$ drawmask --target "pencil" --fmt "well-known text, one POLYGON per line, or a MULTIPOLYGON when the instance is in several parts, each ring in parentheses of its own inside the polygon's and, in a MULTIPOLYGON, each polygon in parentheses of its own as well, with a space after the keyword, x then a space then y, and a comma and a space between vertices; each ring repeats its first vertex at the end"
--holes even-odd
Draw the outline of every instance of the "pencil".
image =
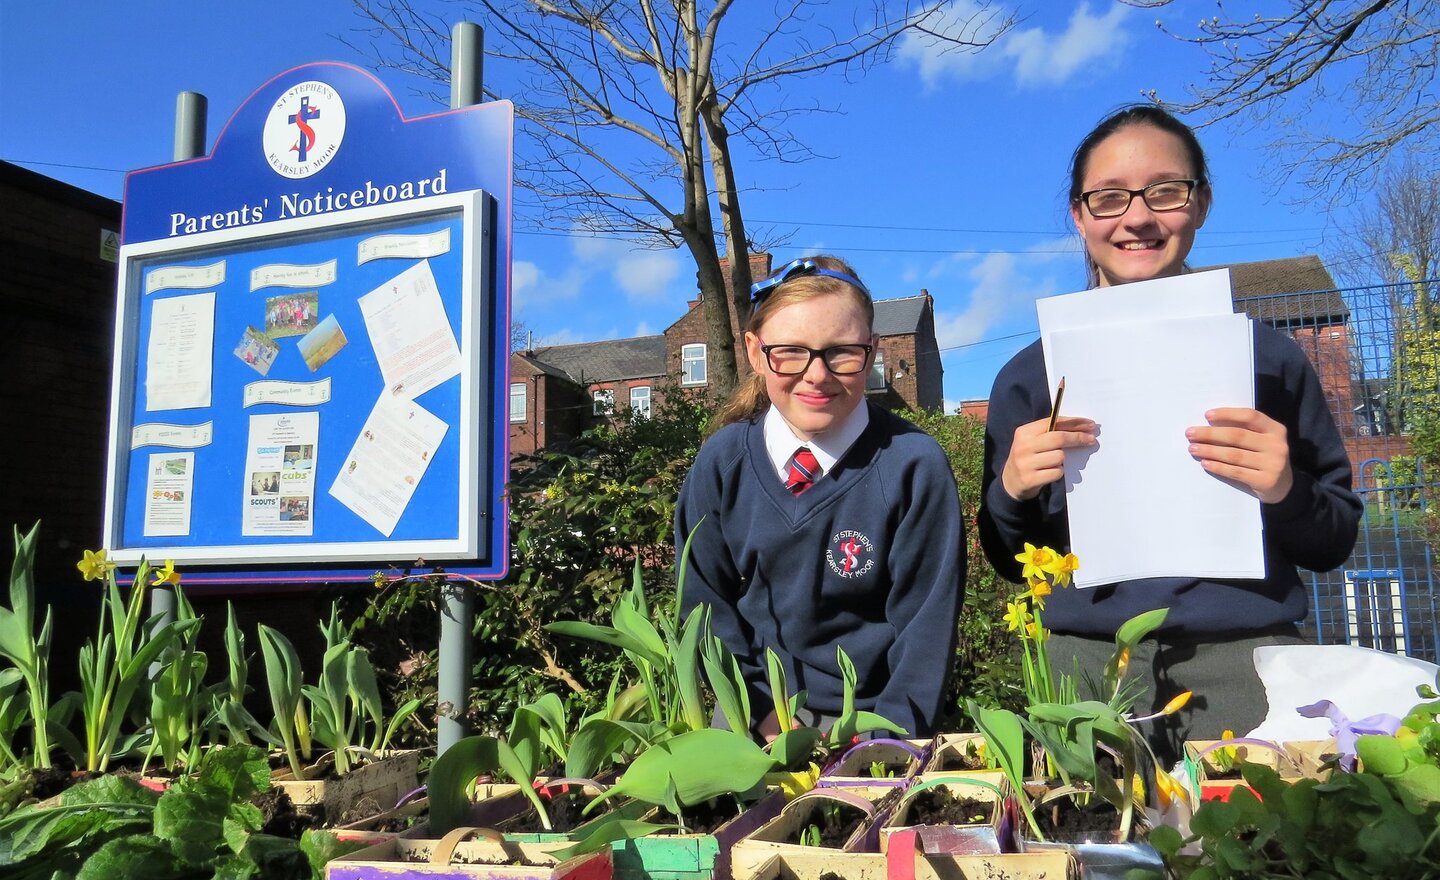
POLYGON ((1049 419, 1047 431, 1055 431, 1060 412, 1061 403, 1064 395, 1065 385, 1065 379, 1063 375, 1058 384, 1054 401, 1049 419))

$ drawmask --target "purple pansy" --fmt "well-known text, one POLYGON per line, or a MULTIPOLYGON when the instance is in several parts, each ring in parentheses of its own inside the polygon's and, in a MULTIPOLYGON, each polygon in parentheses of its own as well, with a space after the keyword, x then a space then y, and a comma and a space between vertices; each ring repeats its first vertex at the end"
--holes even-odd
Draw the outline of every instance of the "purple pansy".
POLYGON ((1380 735, 1393 736, 1400 726, 1401 719, 1393 715, 1383 713, 1352 721, 1330 701, 1322 700, 1313 704, 1296 708, 1297 713, 1305 717, 1314 718, 1325 717, 1331 721, 1331 734, 1335 737, 1340 758, 1339 765, 1344 771, 1353 772, 1357 762, 1356 739, 1363 735, 1380 735))

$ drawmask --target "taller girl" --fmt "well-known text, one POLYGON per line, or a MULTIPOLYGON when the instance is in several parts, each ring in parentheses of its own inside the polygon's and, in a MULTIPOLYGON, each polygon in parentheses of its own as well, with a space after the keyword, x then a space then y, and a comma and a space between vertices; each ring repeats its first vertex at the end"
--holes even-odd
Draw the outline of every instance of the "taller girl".
MULTIPOLYGON (((958 493, 945 456, 934 440, 907 421, 865 401, 866 379, 874 362, 873 302, 853 269, 834 257, 819 256, 794 261, 752 288, 753 310, 743 338, 753 376, 716 419, 722 426, 704 443, 682 489, 676 511, 676 546, 693 534, 684 587, 683 611, 705 601, 712 610, 712 627, 744 669, 753 707, 772 706, 767 684, 766 649, 774 649, 785 667, 790 688, 808 691, 808 723, 824 728, 842 712, 844 689, 835 649, 843 646, 856 667, 856 707, 879 712, 915 736, 933 732, 954 654, 965 564, 958 493)), ((759 725, 760 733, 774 734, 774 714, 759 725)))
MULTIPOLYGON (((1205 471, 1241 485, 1261 501, 1267 576, 1263 580, 1147 579, 1054 593, 1047 601, 1045 619, 1055 632, 1049 652, 1058 672, 1070 672, 1076 658, 1083 670, 1098 671, 1113 649, 1113 635, 1122 622, 1143 611, 1168 606, 1166 626, 1131 658, 1131 673, 1148 686, 1149 699, 1157 710, 1182 690, 1197 695, 1186 710, 1149 731, 1153 749, 1163 761, 1177 760, 1184 739, 1218 739, 1224 727, 1245 733, 1265 718, 1267 702, 1250 657, 1254 646, 1302 643, 1296 623, 1307 614, 1307 599, 1294 566, 1326 571, 1343 563, 1354 545, 1362 506, 1352 491, 1349 461, 1314 370, 1301 350, 1287 337, 1261 323, 1254 322, 1255 408, 1218 408, 1205 413, 1206 422, 1175 438, 1205 471)), ((1082 141, 1071 160, 1070 214, 1084 241, 1089 283, 1099 287, 1172 276, 1186 272, 1186 259, 1212 202, 1205 155, 1193 131, 1165 111, 1149 105, 1127 108, 1107 118, 1082 141)), ((1054 431, 1048 430, 1049 394, 1039 341, 1018 353, 999 373, 990 397, 980 534, 986 554, 1001 573, 1018 581, 1021 567, 1014 558, 1026 542, 1068 549, 1068 526, 1062 476, 1065 449, 1099 445, 1093 420, 1061 417, 1054 431)), ((1184 552, 1186 535, 1172 537, 1178 554, 1184 552)))

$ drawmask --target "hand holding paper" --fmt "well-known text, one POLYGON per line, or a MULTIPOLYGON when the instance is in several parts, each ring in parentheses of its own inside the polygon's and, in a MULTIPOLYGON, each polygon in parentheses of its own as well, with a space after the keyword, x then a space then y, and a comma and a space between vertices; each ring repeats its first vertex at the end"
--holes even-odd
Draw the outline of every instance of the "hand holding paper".
POLYGON ((1205 413, 1209 426, 1189 428, 1185 434, 1191 444, 1188 450, 1209 473, 1241 484, 1264 503, 1277 503, 1285 498, 1294 484, 1285 427, 1268 416, 1250 408, 1218 408, 1205 413))

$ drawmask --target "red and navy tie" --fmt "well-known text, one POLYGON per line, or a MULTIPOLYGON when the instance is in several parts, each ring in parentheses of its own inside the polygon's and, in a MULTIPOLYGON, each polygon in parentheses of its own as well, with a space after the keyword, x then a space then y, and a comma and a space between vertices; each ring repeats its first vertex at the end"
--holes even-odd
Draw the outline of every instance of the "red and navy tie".
POLYGON ((814 481, 820 476, 821 470, 813 452, 807 447, 801 447, 791 459, 786 485, 787 489, 797 496, 813 485, 814 481))

